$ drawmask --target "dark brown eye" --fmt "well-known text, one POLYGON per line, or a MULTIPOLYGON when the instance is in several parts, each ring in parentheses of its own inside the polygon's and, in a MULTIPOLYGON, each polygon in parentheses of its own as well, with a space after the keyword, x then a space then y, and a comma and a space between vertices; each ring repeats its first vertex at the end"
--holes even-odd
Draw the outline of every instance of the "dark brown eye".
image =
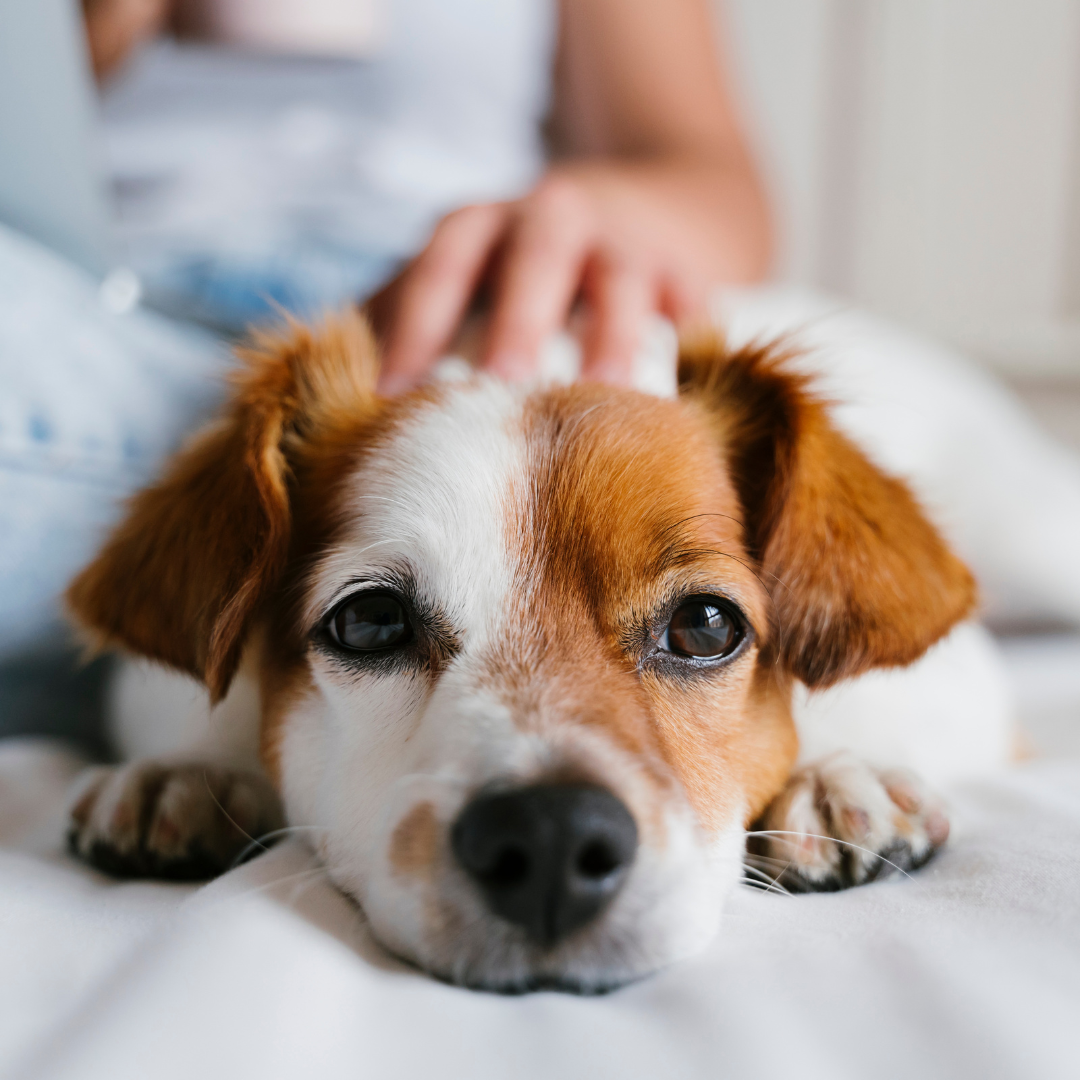
POLYGON ((686 601, 675 612, 660 641, 660 647, 675 654, 704 659, 719 659, 733 652, 742 638, 742 625, 732 610, 720 602, 709 598, 686 601))
POLYGON ((390 648, 407 642, 412 637, 412 629, 404 607, 400 601, 391 595, 379 593, 363 593, 347 600, 338 607, 331 618, 329 626, 331 635, 337 643, 348 649, 366 652, 390 648))

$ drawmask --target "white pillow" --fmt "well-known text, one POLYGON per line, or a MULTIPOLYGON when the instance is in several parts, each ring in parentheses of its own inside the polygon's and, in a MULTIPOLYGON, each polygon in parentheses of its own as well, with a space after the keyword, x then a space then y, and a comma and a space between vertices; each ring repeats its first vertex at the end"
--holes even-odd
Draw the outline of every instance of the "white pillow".
POLYGON ((947 348, 832 299, 788 286, 723 291, 716 299, 714 314, 732 344, 788 336, 806 352, 797 364, 814 375, 818 393, 835 404, 832 412, 839 426, 884 469, 907 480, 926 509, 975 572, 981 587, 984 617, 998 625, 1063 622, 1080 626, 1080 458, 1044 434, 1009 390, 989 374, 947 348))

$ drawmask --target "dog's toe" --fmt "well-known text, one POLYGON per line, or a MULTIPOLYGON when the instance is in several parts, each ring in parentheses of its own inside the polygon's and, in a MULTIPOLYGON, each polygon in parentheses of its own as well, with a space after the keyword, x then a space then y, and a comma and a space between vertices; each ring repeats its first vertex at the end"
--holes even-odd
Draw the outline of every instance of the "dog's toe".
POLYGON ((943 807, 915 775, 905 770, 880 771, 847 753, 837 753, 798 771, 765 813, 759 829, 750 834, 750 866, 793 891, 836 890, 919 868, 945 842, 950 828, 943 807))
POLYGON ((267 782, 256 774, 199 764, 168 765, 155 762, 139 762, 116 767, 96 768, 81 776, 70 807, 68 841, 72 852, 98 868, 116 876, 196 880, 212 877, 228 868, 255 838, 282 826, 280 803, 267 782))

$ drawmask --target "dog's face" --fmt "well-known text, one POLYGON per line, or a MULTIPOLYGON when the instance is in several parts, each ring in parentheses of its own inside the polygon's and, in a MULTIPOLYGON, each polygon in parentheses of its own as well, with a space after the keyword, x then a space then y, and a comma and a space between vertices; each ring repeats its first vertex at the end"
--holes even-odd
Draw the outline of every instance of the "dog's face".
POLYGON ((392 950, 446 979, 505 990, 547 983, 593 989, 616 985, 700 948, 715 932, 725 894, 740 877, 743 830, 783 786, 797 750, 788 704, 793 677, 819 686, 869 666, 913 660, 970 606, 971 581, 929 528, 903 487, 883 477, 835 432, 796 379, 762 353, 730 357, 714 347, 683 358, 681 399, 666 401, 599 387, 512 389, 486 378, 431 388, 391 404, 373 397, 374 357, 361 327, 346 321, 314 339, 302 331, 251 356, 229 420, 187 452, 159 486, 143 495, 108 549, 72 588, 72 605, 87 623, 136 650, 200 675, 220 698, 246 645, 261 670, 264 753, 294 823, 318 826, 320 852, 336 882, 360 901, 378 937, 392 950))
POLYGON ((358 897, 384 942, 432 971, 474 984, 507 987, 547 978, 591 986, 627 979, 698 946, 714 932, 724 891, 739 877, 743 824, 781 784, 796 751, 782 673, 759 660, 768 640, 768 601, 742 543, 739 502, 704 422, 679 403, 586 387, 528 393, 479 378, 406 403, 329 490, 310 489, 339 522, 298 583, 302 602, 280 614, 267 633, 277 643, 300 631, 270 663, 271 744, 291 818, 326 828, 322 854, 339 884, 358 897), (545 814, 564 833, 549 842, 535 835, 545 814))

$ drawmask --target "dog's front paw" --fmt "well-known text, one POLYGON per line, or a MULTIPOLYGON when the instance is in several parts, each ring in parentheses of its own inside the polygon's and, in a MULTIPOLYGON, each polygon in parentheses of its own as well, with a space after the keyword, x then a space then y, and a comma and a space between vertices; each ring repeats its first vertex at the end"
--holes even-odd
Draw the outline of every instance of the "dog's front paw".
POLYGON ((98 868, 116 876, 197 880, 212 877, 229 868, 252 840, 281 827, 283 819, 278 797, 264 778, 256 774, 201 764, 172 765, 149 761, 92 769, 78 780, 70 811, 68 842, 72 852, 98 868))
POLYGON ((838 753, 798 770, 766 811, 757 830, 750 834, 748 847, 750 868, 792 891, 837 890, 916 868, 925 863, 948 838, 949 824, 942 805, 908 770, 877 770, 848 753, 838 753))

